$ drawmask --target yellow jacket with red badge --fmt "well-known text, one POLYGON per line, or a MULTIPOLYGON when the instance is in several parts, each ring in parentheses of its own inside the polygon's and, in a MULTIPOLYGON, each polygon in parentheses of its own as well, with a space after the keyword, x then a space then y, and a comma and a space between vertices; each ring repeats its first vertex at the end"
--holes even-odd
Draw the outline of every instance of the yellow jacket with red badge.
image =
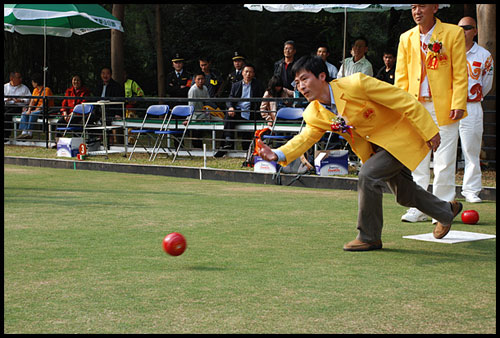
MULTIPOLYGON (((350 143, 352 149, 362 162, 366 162, 374 152, 370 143, 376 144, 385 149, 411 170, 414 170, 429 151, 426 142, 439 132, 428 111, 414 98, 404 90, 387 83, 361 73, 356 74, 330 82, 338 114, 344 117, 348 125, 352 125, 352 137, 347 133, 338 132, 350 143)), ((279 163, 285 166, 301 155, 319 141, 326 131, 330 130, 334 114, 323 106, 317 101, 312 101, 305 110, 303 115, 306 125, 302 132, 278 149, 286 155, 286 162, 279 163)))
MULTIPOLYGON (((440 47, 436 53, 428 48, 426 58, 426 71, 432 96, 438 124, 442 126, 457 122, 449 117, 450 111, 454 109, 466 110, 467 91, 468 81, 465 41, 463 29, 456 25, 443 23, 436 17, 436 25, 429 41, 441 43, 440 47)), ((394 85, 408 91, 415 99, 419 97, 422 68, 419 25, 401 34, 397 55, 394 85)), ((466 111, 463 117, 467 116, 466 111)))

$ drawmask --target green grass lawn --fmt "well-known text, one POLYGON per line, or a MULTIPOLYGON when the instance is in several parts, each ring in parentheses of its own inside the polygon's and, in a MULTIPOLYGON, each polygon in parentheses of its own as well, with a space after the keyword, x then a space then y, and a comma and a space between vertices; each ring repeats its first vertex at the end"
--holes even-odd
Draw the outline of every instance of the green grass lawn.
MULTIPOLYGON (((300 188, 270 185, 258 185, 154 176, 4 165, 4 333, 496 333, 496 239, 450 245, 402 239, 406 235, 432 232, 431 222, 412 224, 399 222, 405 208, 396 204, 392 195, 384 194, 384 249, 370 252, 344 252, 341 247, 356 236, 357 194, 351 191, 300 188), (182 233, 188 241, 184 255, 173 257, 162 252, 162 237, 175 231, 182 233)), ((474 226, 463 224, 459 216, 451 229, 496 234, 496 202, 464 204, 465 209, 476 209, 480 214, 480 223, 474 226)))

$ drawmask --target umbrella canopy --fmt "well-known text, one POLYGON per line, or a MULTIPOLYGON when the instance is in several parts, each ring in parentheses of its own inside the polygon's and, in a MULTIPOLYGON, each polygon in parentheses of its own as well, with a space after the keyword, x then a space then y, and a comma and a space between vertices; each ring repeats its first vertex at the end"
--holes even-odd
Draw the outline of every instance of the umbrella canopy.
POLYGON ((264 9, 273 12, 298 11, 303 12, 317 13, 323 10, 333 13, 347 12, 368 11, 374 12, 390 10, 391 7, 397 9, 411 9, 411 4, 246 4, 243 6, 251 10, 261 11, 264 9))
MULTIPOLYGON (((317 13, 322 10, 333 13, 354 12, 366 11, 373 12, 380 12, 389 10, 392 8, 402 10, 411 9, 411 4, 247 4, 243 5, 250 10, 262 11, 265 9, 272 12, 288 12, 292 11, 301 12, 317 13)), ((448 4, 440 4, 439 8, 447 7, 451 6, 448 4)))
MULTIPOLYGON (((4 4, 4 30, 12 33, 16 32, 23 35, 32 34, 44 36, 44 47, 43 88, 45 88, 47 68, 46 65, 46 35, 64 37, 71 37, 73 33, 80 35, 104 29, 115 29, 123 32, 124 31, 120 21, 101 6, 97 4, 4 4)), ((44 128, 46 125, 46 109, 44 109, 44 128)), ((46 133, 46 142, 48 147, 48 133, 46 133)), ((45 100, 45 90, 43 90, 43 96, 45 100)))
POLYGON ((64 37, 69 37, 74 33, 80 35, 103 29, 115 29, 123 32, 122 23, 101 6, 97 4, 4 4, 4 31, 17 32, 21 34, 31 34, 48 35, 64 37))

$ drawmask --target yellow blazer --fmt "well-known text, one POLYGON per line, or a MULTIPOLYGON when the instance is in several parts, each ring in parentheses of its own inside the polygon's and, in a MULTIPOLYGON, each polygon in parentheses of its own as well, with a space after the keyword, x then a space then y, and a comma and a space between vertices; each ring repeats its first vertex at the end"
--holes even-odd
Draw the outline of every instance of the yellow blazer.
MULTIPOLYGON (((353 126, 353 137, 346 133, 338 133, 348 141, 352 149, 362 162, 366 162, 374 152, 370 143, 376 144, 387 150, 410 170, 414 170, 430 150, 425 143, 440 131, 428 112, 421 103, 404 90, 387 83, 361 73, 357 73, 350 76, 334 80, 330 83, 338 113, 345 118, 348 124, 353 126)), ((286 156, 286 161, 279 164, 285 166, 301 155, 319 141, 326 131, 331 131, 331 124, 334 114, 324 107, 317 101, 312 101, 306 108, 303 115, 306 125, 301 132, 284 145, 279 148, 286 156)))
MULTIPOLYGON (((441 60, 439 61, 436 69, 426 68, 427 75, 439 126, 445 125, 457 122, 459 120, 452 120, 449 116, 450 111, 454 109, 466 110, 467 90, 468 82, 465 40, 463 29, 456 25, 443 23, 436 17, 436 25, 432 34, 430 41, 438 41, 442 42, 441 60)), ((420 88, 421 67, 420 38, 419 25, 401 34, 397 55, 394 85, 403 89, 418 99, 420 88)), ((431 56, 429 49, 426 57, 427 62, 431 56)))

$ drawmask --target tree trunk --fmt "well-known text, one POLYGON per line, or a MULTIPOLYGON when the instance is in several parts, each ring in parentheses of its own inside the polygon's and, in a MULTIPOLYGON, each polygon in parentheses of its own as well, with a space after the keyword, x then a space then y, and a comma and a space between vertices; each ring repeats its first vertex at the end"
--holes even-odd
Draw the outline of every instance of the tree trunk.
POLYGON ((164 64, 162 46, 162 36, 161 32, 162 30, 160 5, 158 3, 156 6, 156 43, 157 65, 157 71, 158 91, 158 95, 163 98, 166 94, 165 81, 164 64))
MULTIPOLYGON (((494 62, 495 67, 496 65, 496 4, 476 4, 477 16, 478 40, 478 44, 488 50, 492 55, 494 62)), ((496 89, 495 81, 496 77, 496 71, 494 75, 493 86, 489 93, 495 95, 496 89)))
MULTIPOLYGON (((111 31, 111 58, 112 78, 119 83, 122 84, 124 83, 124 53, 123 32, 113 29, 111 31)), ((125 4, 113 4, 112 14, 120 21, 124 27, 124 18, 125 4)))

